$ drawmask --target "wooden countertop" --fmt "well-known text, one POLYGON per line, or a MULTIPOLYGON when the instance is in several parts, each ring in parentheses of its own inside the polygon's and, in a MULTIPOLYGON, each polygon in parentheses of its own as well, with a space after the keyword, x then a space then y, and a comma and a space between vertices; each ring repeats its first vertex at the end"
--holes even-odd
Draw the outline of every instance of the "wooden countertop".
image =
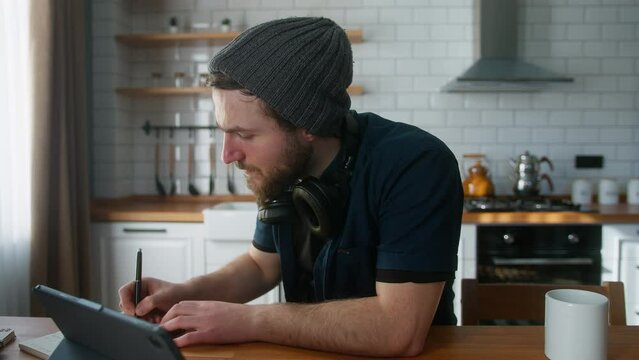
MULTIPOLYGON (((229 201, 255 201, 255 197, 251 195, 188 196, 183 195, 170 197, 148 196, 132 196, 123 198, 107 199, 94 199, 91 204, 91 219, 95 222, 135 221, 144 222, 203 222, 203 210, 216 204, 229 201)), ((632 223, 639 224, 639 205, 620 204, 611 206, 604 206, 594 205, 584 211, 576 212, 464 212, 462 223, 469 224, 592 224, 615 223, 632 223)))
POLYGON ((574 211, 556 212, 465 212, 463 216, 463 223, 474 224, 593 224, 616 223, 639 223, 639 205, 617 204, 619 205, 593 205, 578 212, 574 211))
MULTIPOLYGON (((544 349, 544 326, 432 326, 423 353, 415 358, 435 360, 442 359, 490 359, 494 360, 509 359, 534 359, 545 360, 544 349)), ((361 357, 350 356, 266 343, 248 343, 225 345, 188 347, 181 350, 186 360, 227 359, 361 359, 361 357)), ((18 349, 18 342, 32 338, 46 335, 57 330, 55 324, 48 318, 0 317, 0 326, 14 328, 17 339, 0 352, 0 359, 12 360, 17 359, 36 359, 18 349)), ((639 351, 639 326, 613 326, 609 328, 608 359, 636 359, 636 355, 639 351)))
POLYGON ((204 222, 202 211, 219 203, 233 201, 255 201, 255 197, 251 195, 231 195, 197 196, 178 195, 169 197, 153 196, 131 196, 122 198, 104 199, 95 199, 91 201, 91 221, 98 222, 131 221, 136 222, 204 222))

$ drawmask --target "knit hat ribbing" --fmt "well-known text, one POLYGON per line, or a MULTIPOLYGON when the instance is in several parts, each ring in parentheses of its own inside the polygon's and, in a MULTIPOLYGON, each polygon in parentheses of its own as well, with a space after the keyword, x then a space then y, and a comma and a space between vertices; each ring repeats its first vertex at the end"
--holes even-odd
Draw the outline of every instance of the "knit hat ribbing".
POLYGON ((209 72, 222 72, 250 91, 264 101, 287 121, 316 135, 327 136, 339 134, 343 118, 350 108, 350 97, 346 91, 352 80, 352 53, 350 43, 344 30, 331 20, 324 18, 299 17, 269 21, 246 30, 214 56, 209 65, 209 72))

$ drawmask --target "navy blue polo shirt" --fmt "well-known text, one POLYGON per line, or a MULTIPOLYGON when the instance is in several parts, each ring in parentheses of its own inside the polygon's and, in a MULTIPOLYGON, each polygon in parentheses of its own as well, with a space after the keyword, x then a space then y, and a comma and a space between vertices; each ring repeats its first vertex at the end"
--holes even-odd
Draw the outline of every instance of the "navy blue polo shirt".
MULTIPOLYGON (((394 283, 408 282, 423 283, 445 281, 446 285, 432 324, 455 324, 452 284, 457 266, 457 253, 461 223, 463 195, 457 162, 453 154, 444 143, 432 135, 414 126, 385 119, 371 113, 353 114, 359 123, 359 146, 356 163, 350 183, 350 196, 343 229, 337 236, 326 241, 314 262, 311 286, 315 293, 313 297, 315 301, 375 296, 375 281, 394 283)), ((299 280, 301 270, 294 251, 293 228, 290 224, 270 225, 257 221, 253 244, 259 250, 279 253, 283 283, 287 301, 304 301, 300 295, 303 290, 299 280)), ((341 166, 339 154, 324 174, 341 166)))

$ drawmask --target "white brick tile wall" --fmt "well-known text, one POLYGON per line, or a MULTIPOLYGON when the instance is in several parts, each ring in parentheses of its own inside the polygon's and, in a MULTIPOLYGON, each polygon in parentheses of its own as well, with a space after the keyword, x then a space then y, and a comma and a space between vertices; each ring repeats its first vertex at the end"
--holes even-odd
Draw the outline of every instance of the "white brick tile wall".
POLYGON ((605 128, 600 130, 600 137, 599 141, 603 143, 627 143, 632 141, 632 129, 624 128, 619 128, 607 129, 605 128))
POLYGON ((456 127, 465 126, 479 126, 481 122, 481 114, 476 111, 458 111, 455 110, 447 112, 446 122, 448 126, 456 127))
POLYGON ((549 121, 550 126, 577 126, 581 125, 582 116, 582 112, 578 111, 555 111, 550 114, 549 121))
POLYGON ((596 74, 600 71, 601 65, 600 66, 601 61, 597 59, 587 58, 574 58, 572 59, 567 59, 567 71, 571 74, 577 75, 592 74, 596 74))
POLYGON ((602 100, 601 107, 605 109, 626 109, 637 108, 638 103, 636 101, 636 97, 631 93, 618 93, 614 94, 602 94, 601 99, 602 100))
POLYGON ((499 94, 498 103, 498 107, 502 109, 527 109, 531 107, 531 98, 529 94, 515 94, 506 93, 502 94, 499 94))
POLYGON ((618 78, 619 82, 618 89, 621 91, 632 92, 639 93, 639 76, 625 76, 618 78))
POLYGON ((498 127, 497 129, 498 141, 502 143, 509 143, 514 144, 529 143, 531 139, 531 129, 529 128, 517 127, 519 128, 509 127, 498 127))
POLYGON ((584 51, 583 55, 589 57, 608 57, 608 58, 616 56, 619 48, 618 44, 614 42, 604 41, 585 41, 584 44, 584 51))
POLYGON ((514 115, 515 119, 514 126, 531 127, 544 127, 548 125, 548 111, 524 110, 517 110, 514 115))
POLYGON ((639 56, 639 41, 634 41, 630 42, 621 42, 620 45, 620 53, 619 51, 620 56, 625 57, 635 57, 639 56))
MULTIPOLYGON (((618 111, 617 114, 617 125, 622 126, 632 126, 636 125, 639 121, 639 111, 618 111)), ((639 129, 634 128, 634 132, 639 135, 639 129)))
POLYGON ((532 141, 535 143, 544 143, 548 144, 559 143, 563 141, 565 134, 565 130, 560 128, 542 128, 544 129, 532 128, 532 141))
POLYGON ((513 111, 481 111, 481 121, 482 125, 490 127, 495 127, 499 128, 507 126, 512 126, 514 122, 513 119, 513 111))
POLYGON ((629 74, 636 75, 635 67, 635 63, 634 59, 628 58, 621 58, 619 59, 611 59, 607 61, 602 64, 602 73, 607 74, 622 75, 629 74))
MULTIPOLYGON (((194 22, 209 22, 214 30, 223 18, 230 17, 238 30, 274 18, 289 16, 327 16, 346 28, 362 28, 365 42, 354 45, 354 83, 365 86, 365 94, 352 97, 352 107, 361 112, 372 111, 390 119, 413 124, 441 137, 460 159, 463 153, 482 152, 487 155, 498 193, 511 194, 509 159, 526 150, 551 158, 557 168, 551 175, 556 185, 555 193, 568 193, 573 177, 586 175, 594 179, 604 175, 615 176, 623 185, 630 176, 639 178, 639 5, 636 0, 520 0, 519 54, 528 61, 576 78, 573 84, 549 84, 542 92, 516 93, 453 94, 440 92, 441 87, 473 63, 472 0, 138 0, 134 1, 105 0, 92 2, 93 106, 93 168, 95 196, 107 197, 154 193, 153 166, 155 135, 146 136, 140 128, 147 119, 159 124, 213 124, 213 105, 209 96, 152 98, 131 98, 115 94, 113 88, 129 86, 148 86, 151 71, 163 72, 165 85, 171 85, 174 71, 185 71, 189 77, 207 70, 208 59, 223 46, 135 49, 114 43, 114 34, 130 32, 166 31, 170 16, 177 16, 184 31, 194 22), (605 158, 603 170, 577 170, 573 168, 575 154, 602 154, 605 158)), ((173 139, 183 155, 189 141, 196 141, 196 184, 205 188, 208 181, 208 143, 213 140, 207 130, 201 130, 191 139, 186 132, 177 132, 173 139)), ((181 192, 186 193, 186 164, 182 159, 177 167, 181 192)), ((166 132, 159 140, 163 145, 161 170, 166 172, 166 146, 171 140, 166 132)), ((226 168, 218 161, 218 188, 225 187, 226 168)), ((217 134, 218 153, 222 135, 217 134)))
POLYGON ((497 105, 497 99, 494 95, 490 94, 467 94, 464 99, 464 108, 471 109, 494 109, 497 105))
POLYGON ((450 76, 419 76, 414 78, 414 91, 439 91, 444 85, 450 81, 450 76))
POLYGON ((602 123, 606 123, 615 124, 616 114, 614 111, 584 111, 583 124, 585 126, 589 126, 596 127, 601 126, 602 123))
POLYGON ((634 25, 630 24, 604 24, 602 28, 602 38, 605 40, 631 40, 635 38, 633 31, 634 25))

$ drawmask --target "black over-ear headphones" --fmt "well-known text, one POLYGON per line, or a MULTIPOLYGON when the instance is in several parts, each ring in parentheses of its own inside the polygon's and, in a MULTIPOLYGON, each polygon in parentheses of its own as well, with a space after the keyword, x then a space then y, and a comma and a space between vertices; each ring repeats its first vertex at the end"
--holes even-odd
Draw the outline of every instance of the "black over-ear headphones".
POLYGON ((345 129, 343 133, 344 149, 342 165, 338 170, 325 175, 323 180, 310 176, 299 179, 275 199, 265 202, 258 211, 258 220, 268 224, 279 224, 292 221, 296 213, 307 226, 313 235, 320 238, 327 238, 337 235, 343 226, 350 190, 349 184, 356 157, 359 144, 357 120, 349 112, 345 118, 345 129))

